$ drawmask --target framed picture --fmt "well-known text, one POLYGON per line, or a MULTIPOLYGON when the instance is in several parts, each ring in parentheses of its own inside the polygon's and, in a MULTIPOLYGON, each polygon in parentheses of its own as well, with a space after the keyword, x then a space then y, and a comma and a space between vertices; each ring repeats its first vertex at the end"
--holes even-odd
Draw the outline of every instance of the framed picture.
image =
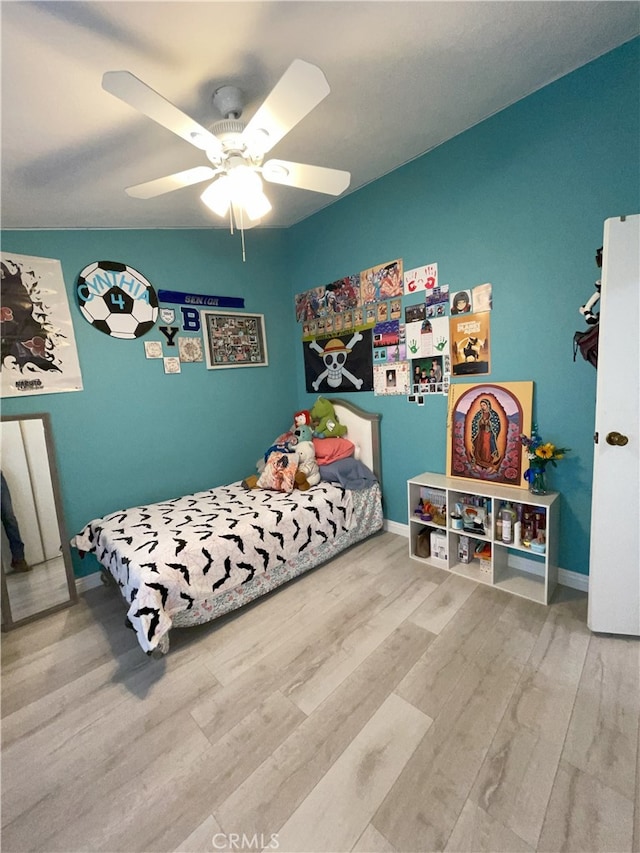
POLYGON ((232 312, 201 310, 201 321, 204 332, 206 363, 209 369, 268 366, 267 345, 264 322, 264 315, 232 312))
POLYGON ((520 442, 520 433, 530 434, 533 390, 533 381, 505 383, 491 383, 472 385, 452 384, 449 389, 447 444, 447 476, 489 482, 508 486, 525 487, 524 472, 528 466, 525 449, 520 442))

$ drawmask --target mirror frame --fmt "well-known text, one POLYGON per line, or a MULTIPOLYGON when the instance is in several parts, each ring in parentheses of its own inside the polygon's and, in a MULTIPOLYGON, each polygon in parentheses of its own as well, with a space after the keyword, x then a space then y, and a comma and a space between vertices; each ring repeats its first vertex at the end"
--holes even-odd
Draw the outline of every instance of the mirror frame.
POLYGON ((61 543, 61 551, 64 563, 69 594, 69 599, 20 619, 13 621, 4 568, 0 571, 1 585, 2 632, 5 632, 32 622, 45 616, 69 607, 78 602, 78 594, 72 564, 69 541, 67 537, 61 498, 61 493, 50 417, 49 413, 43 412, 34 414, 12 415, 3 415, 0 420, 4 422, 11 422, 27 420, 42 420, 47 454, 49 462, 54 501, 61 543))

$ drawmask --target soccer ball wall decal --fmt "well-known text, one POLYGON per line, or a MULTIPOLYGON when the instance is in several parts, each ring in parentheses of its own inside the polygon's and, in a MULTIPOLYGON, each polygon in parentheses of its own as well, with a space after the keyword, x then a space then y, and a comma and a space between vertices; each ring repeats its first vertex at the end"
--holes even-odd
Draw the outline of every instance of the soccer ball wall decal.
POLYGON ((157 295, 153 287, 140 272, 122 262, 108 261, 98 261, 90 264, 83 269, 78 277, 76 291, 79 308, 84 318, 96 328, 111 336, 122 339, 135 339, 147 333, 154 325, 158 316, 158 302, 157 295))

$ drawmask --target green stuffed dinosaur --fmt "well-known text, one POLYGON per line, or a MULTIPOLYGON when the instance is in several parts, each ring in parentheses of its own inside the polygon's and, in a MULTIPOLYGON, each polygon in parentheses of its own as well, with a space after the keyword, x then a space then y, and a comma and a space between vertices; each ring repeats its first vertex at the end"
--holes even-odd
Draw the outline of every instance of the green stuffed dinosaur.
POLYGON ((347 427, 339 422, 331 401, 323 397, 318 397, 310 412, 313 428, 313 433, 314 437, 324 438, 329 437, 343 437, 347 432, 347 427))

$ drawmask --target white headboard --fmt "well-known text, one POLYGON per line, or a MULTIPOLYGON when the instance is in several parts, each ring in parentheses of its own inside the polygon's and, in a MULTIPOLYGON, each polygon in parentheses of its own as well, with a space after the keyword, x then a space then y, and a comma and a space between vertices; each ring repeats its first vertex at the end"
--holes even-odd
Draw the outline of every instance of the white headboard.
POLYGON ((382 479, 380 433, 380 414, 367 412, 351 402, 340 398, 326 398, 331 400, 339 422, 347 426, 348 431, 346 436, 358 449, 358 458, 375 473, 382 486, 382 479))

